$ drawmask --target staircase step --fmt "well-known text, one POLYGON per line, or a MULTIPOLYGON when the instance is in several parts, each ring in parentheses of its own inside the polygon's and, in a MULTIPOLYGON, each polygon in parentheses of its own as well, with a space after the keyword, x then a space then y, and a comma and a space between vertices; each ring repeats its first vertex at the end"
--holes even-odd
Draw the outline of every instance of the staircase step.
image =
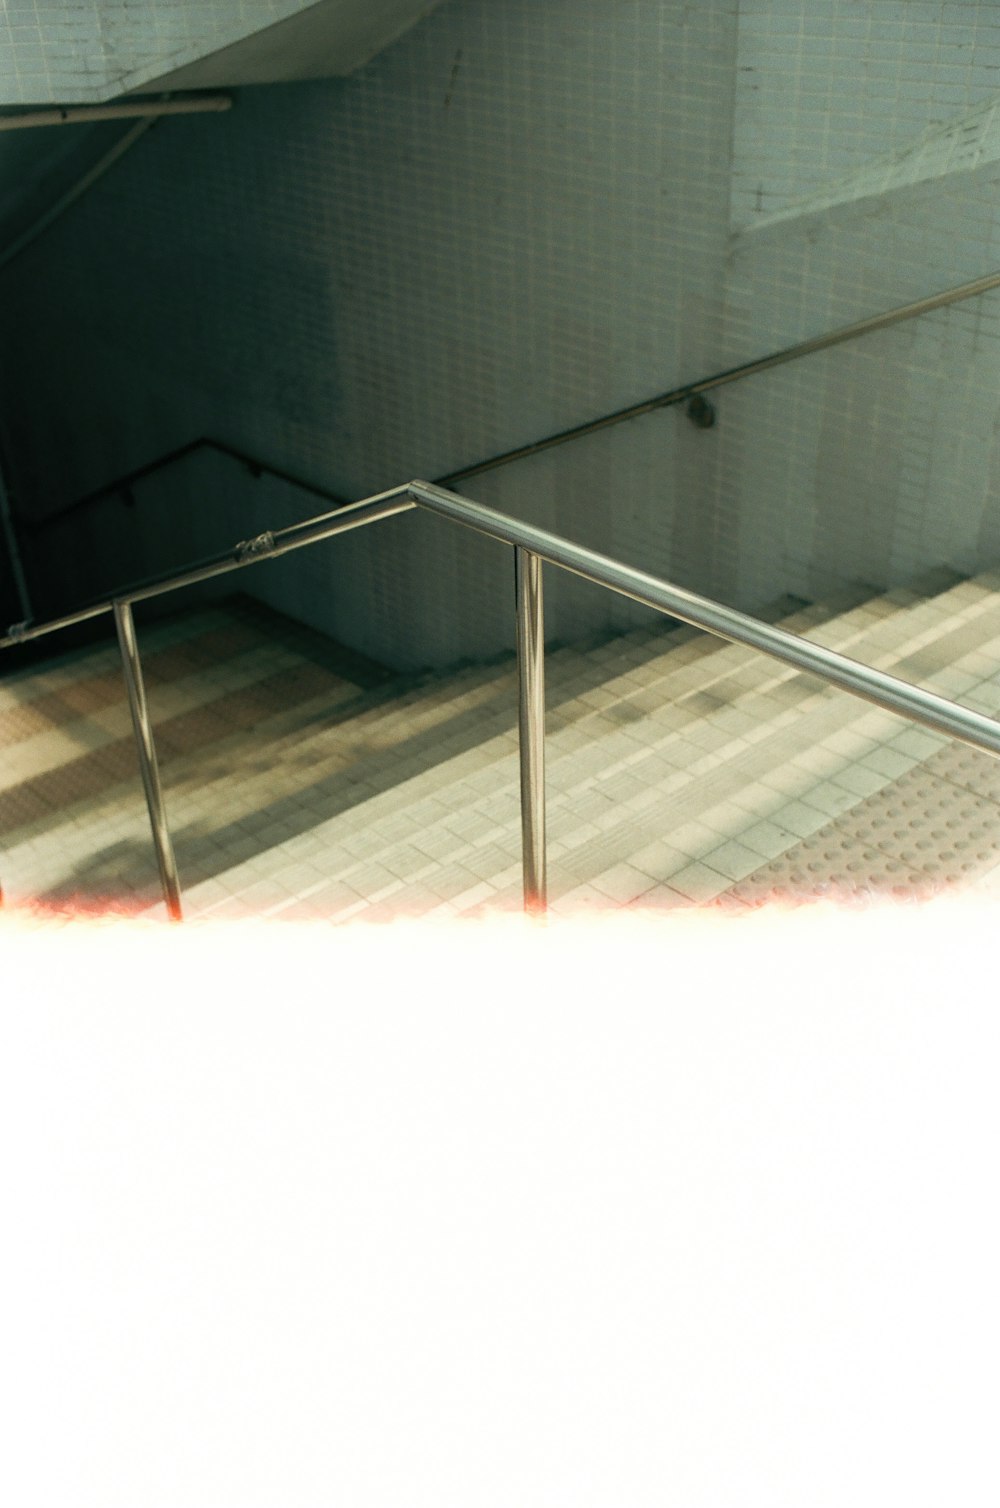
MULTIPOLYGON (((601 873, 627 862, 698 901, 723 891, 754 868, 754 853, 768 861, 826 825, 837 812, 848 810, 951 741, 925 731, 828 687, 811 692, 782 723, 761 724, 750 747, 734 752, 731 745, 694 763, 689 770, 663 774, 656 784, 648 760, 635 766, 636 794, 624 802, 637 810, 581 845, 574 843, 557 861, 582 883, 598 884, 601 873), (661 798, 664 811, 661 832, 650 835, 661 798)), ((972 619, 973 631, 987 636, 994 676, 1000 663, 1000 614, 995 603, 972 619)), ((973 677, 959 665, 925 678, 932 688, 948 693, 965 688, 973 677)), ((883 669, 896 669, 891 654, 871 656, 883 669)), ((968 657, 970 664, 982 657, 978 646, 968 657)), ((555 835, 558 820, 553 812, 549 827, 555 835)), ((910 638, 899 649, 907 651, 915 641, 910 638)))
MULTIPOLYGON (((479 769, 468 775, 469 757, 438 768, 435 781, 413 780, 389 793, 377 806, 368 802, 312 834, 311 856, 315 870, 320 841, 329 844, 321 867, 338 878, 325 882, 315 876, 317 908, 343 897, 342 915, 368 898, 417 904, 431 885, 442 899, 456 899, 463 884, 471 894, 489 884, 501 892, 516 886, 519 873, 517 777, 513 743, 493 740, 474 751, 479 769), (397 825, 401 820, 409 825, 410 841, 401 842, 397 825), (472 824, 463 835, 459 816, 467 816, 472 824), (483 852, 480 839, 492 830, 492 840, 483 852), (448 805, 438 800, 438 791, 448 788, 448 805)), ((577 841, 574 859, 593 875, 621 863, 621 854, 607 852, 608 836, 592 824, 590 847, 582 853, 577 841)), ((295 881, 296 853, 290 844, 271 857, 288 884, 288 897, 272 903, 276 911, 299 908, 304 898, 295 881)), ((923 643, 941 614, 931 609, 924 619, 911 620, 909 635, 896 637, 907 650, 923 643)), ((876 607, 840 628, 840 639, 885 620, 894 605, 876 607)), ((244 876, 236 873, 195 899, 225 909, 230 904, 226 883, 238 890, 244 876)), ((585 825, 595 814, 585 809, 585 801, 576 800, 568 816, 574 839, 589 832, 585 825)), ((624 834, 626 845, 649 841, 649 815, 639 813, 633 834, 624 834)), ((620 826, 622 805, 599 791, 602 810, 620 826)), ((554 873, 568 849, 559 845, 554 818, 552 852, 554 873)), ((797 842, 797 833, 785 829, 778 835, 785 844, 797 842)), ((802 689, 817 695, 815 678, 804 676, 802 689)), ((558 761, 561 735, 557 730, 549 741, 558 761)), ((264 872, 265 862, 250 865, 244 877, 264 872)), ((550 810, 569 800, 558 794, 550 800, 550 810)), ((826 815, 813 809, 808 820, 822 823, 826 815)), ((763 829, 756 834, 758 843, 775 839, 763 829)), ((765 750, 764 768, 771 769, 774 754, 765 750)), ((844 712, 836 710, 832 727, 841 726, 844 712)), ((595 724, 602 714, 589 709, 585 715, 595 724)), ((688 842, 699 837, 696 829, 684 835, 688 842)), ((726 646, 722 654, 748 654, 726 646)), ((981 592, 972 596, 972 603, 986 600, 981 592)), ((557 779, 549 778, 549 790, 557 790, 557 779)), ((841 790, 846 801, 861 799, 841 790)), ((716 874, 716 885, 730 883, 716 874)), ((861 717, 871 711, 859 703, 861 717)), ((601 758, 608 760, 607 738, 601 758)))
MULTIPOLYGON (((152 684, 150 702, 172 828, 183 873, 196 879, 219 871, 298 831, 305 833, 323 816, 378 793, 414 770, 438 765, 443 756, 472 747, 492 728, 512 729, 517 692, 510 655, 489 666, 468 666, 450 676, 404 678, 363 691, 321 674, 322 693, 289 707, 282 705, 296 678, 273 684, 278 710, 264 714, 248 729, 247 704, 256 717, 261 710, 260 686, 210 709, 244 725, 227 735, 219 716, 165 721, 162 693, 152 684), (206 851, 205 830, 215 828, 214 852, 206 851)), ((39 775, 20 786, 2 814, 10 846, 29 844, 51 830, 51 805, 59 804, 65 822, 87 814, 94 833, 72 833, 69 844, 85 867, 92 851, 104 852, 107 881, 137 892, 148 885, 148 857, 142 835, 144 818, 136 799, 135 758, 130 736, 108 743, 100 762, 94 750, 80 760, 83 770, 53 760, 52 779, 39 775), (124 854, 131 834, 132 859, 124 854)), ((614 652, 639 660, 667 642, 685 646, 691 631, 634 631, 614 652)), ((576 647, 554 653, 550 662, 550 683, 557 686, 566 669, 578 672, 582 657, 576 647)), ((57 853, 35 882, 50 889, 52 873, 66 869, 66 853, 57 853)), ((596 683, 600 670, 582 658, 585 685, 596 683)), ((156 682, 156 657, 162 654, 161 635, 148 647, 156 682)), ((93 743, 93 730, 75 721, 74 735, 93 743)), ((91 878, 99 880, 103 866, 90 862, 91 878)), ((124 720, 128 714, 120 701, 115 713, 124 720)), ((66 883, 76 889, 78 869, 66 883)))
MULTIPOLYGON (((407 773, 400 763, 397 779, 377 796, 336 819, 348 853, 357 848, 348 865, 357 876, 362 853, 371 863, 382 846, 398 848, 401 835, 421 834, 422 848, 395 854, 395 868, 385 883, 401 868, 422 878, 432 865, 429 849, 438 855, 455 845, 455 832, 463 832, 472 843, 490 831, 492 816, 457 813, 436 801, 435 793, 452 785, 459 765, 467 774, 470 768, 491 787, 496 783, 490 766, 516 751, 516 672, 509 663, 501 676, 503 694, 494 718, 502 730, 490 737, 489 721, 480 714, 474 729, 473 746, 450 753, 448 740, 439 740, 431 751, 433 763, 407 773), (407 814, 417 786, 426 803, 407 814), (447 835, 433 835, 434 820, 445 822, 447 835), (374 826, 381 818, 390 825, 385 832, 374 826)), ((731 652, 733 648, 689 629, 669 634, 641 629, 599 652, 605 667, 612 657, 626 676, 637 666, 661 661, 688 663, 693 655, 700 656, 701 680, 705 680, 710 655, 731 652)), ((593 713, 593 692, 594 668, 590 657, 574 647, 555 651, 547 657, 547 686, 550 703, 555 703, 547 720, 551 730, 563 722, 593 713)), ((823 610, 806 609, 797 614, 793 624, 814 623, 823 617, 823 610)), ((248 877, 261 869, 260 859, 249 861, 248 877)), ((287 849, 280 857, 294 870, 294 855, 287 849)), ((446 683, 439 692, 447 703, 450 683, 446 683)), ((218 886, 202 893, 218 896, 218 886)))
MULTIPOLYGON (((515 669, 511 656, 443 675, 389 678, 375 666, 302 672, 293 633, 268 635, 282 620, 238 622, 225 663, 206 663, 208 646, 226 634, 226 612, 212 610, 182 626, 162 623, 142 632, 151 703, 188 915, 314 915, 337 919, 411 912, 474 913, 479 906, 520 902, 520 856, 515 669), (238 727, 210 714, 230 704, 238 727), (196 721, 204 710, 211 726, 203 744, 196 721), (300 695, 291 709, 282 694, 297 683, 300 695)), ((724 896, 728 904, 747 906, 793 871, 801 878, 818 859, 813 839, 835 852, 837 822, 863 822, 879 793, 955 746, 752 650, 667 622, 552 650, 547 656, 550 889, 555 910, 643 901, 682 905, 724 896)), ((0 802, 33 780, 64 776, 58 810, 7 824, 6 884, 65 902, 75 893, 132 895, 137 905, 159 905, 130 736, 124 737, 117 651, 112 646, 0 685, 0 707, 34 708, 36 728, 19 739, 51 738, 51 768, 19 782, 8 763, 0 802), (74 759, 102 765, 101 793, 73 792, 74 759), (52 733, 43 733, 46 704, 52 708, 52 733)), ((938 573, 913 587, 868 597, 860 591, 824 605, 782 604, 789 630, 994 713, 1000 706, 1000 580, 938 573)), ((977 874, 993 860, 990 844, 980 844, 977 874)), ((965 793, 992 811, 992 795, 965 793)))
POLYGON ((725 893, 729 898, 749 904, 827 896, 846 898, 878 892, 899 897, 926 899, 956 887, 983 880, 1000 867, 1000 762, 989 755, 949 740, 920 762, 749 875, 725 893))

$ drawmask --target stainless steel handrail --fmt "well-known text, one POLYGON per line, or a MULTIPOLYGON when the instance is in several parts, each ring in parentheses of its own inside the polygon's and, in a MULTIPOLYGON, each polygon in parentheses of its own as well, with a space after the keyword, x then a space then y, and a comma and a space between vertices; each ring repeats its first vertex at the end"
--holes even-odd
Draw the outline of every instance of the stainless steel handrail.
MULTIPOLYGON (((730 384, 846 342, 1000 287, 999 271, 808 339, 792 346, 680 386, 587 421, 448 472, 434 483, 450 489, 475 477, 630 420, 683 403, 730 384)), ((110 496, 125 494, 137 482, 206 447, 247 465, 255 476, 264 474, 344 507, 343 502, 333 494, 300 477, 252 457, 218 440, 202 435, 103 485, 35 523, 21 518, 19 525, 33 533, 43 530, 110 496)))
POLYGON ((808 339, 764 357, 756 358, 703 379, 691 382, 532 442, 498 454, 450 473, 441 481, 449 486, 614 426, 687 401, 733 383, 963 300, 978 296, 1000 287, 1000 271, 951 288, 808 339))
MULTIPOLYGON (((318 542, 418 506, 515 548, 519 682, 520 769, 525 910, 545 911, 545 850, 543 624, 540 562, 546 561, 666 615, 754 649, 904 717, 991 754, 1000 756, 1000 722, 738 611, 437 486, 416 480, 335 512, 245 542, 194 569, 133 587, 113 598, 48 623, 17 625, 0 641, 2 649, 112 610, 121 626, 124 606, 318 542)), ((145 697, 132 694, 132 679, 141 674, 137 649, 121 644, 164 893, 171 915, 179 915, 179 894, 170 893, 162 837, 168 830, 157 780, 146 778, 150 764, 155 775, 155 754, 145 697)))
POLYGON ((506 543, 531 551, 549 562, 651 608, 736 643, 749 646, 874 703, 987 752, 1000 755, 1000 723, 992 719, 755 618, 592 551, 542 529, 515 520, 439 487, 417 481, 409 484, 410 496, 432 511, 506 543))
POLYGON ((115 602, 135 603, 202 582, 286 553, 410 509, 416 506, 405 484, 386 492, 274 532, 266 532, 209 558, 184 572, 159 575, 123 588, 112 597, 101 599, 55 619, 39 623, 28 621, 10 626, 0 641, 0 649, 22 644, 113 611, 115 602))
POLYGON ((171 920, 181 920, 181 901, 179 879, 163 801, 156 754, 131 606, 127 603, 116 602, 114 608, 115 625, 123 666, 127 694, 139 756, 141 774, 151 823, 153 839, 163 892, 171 920))

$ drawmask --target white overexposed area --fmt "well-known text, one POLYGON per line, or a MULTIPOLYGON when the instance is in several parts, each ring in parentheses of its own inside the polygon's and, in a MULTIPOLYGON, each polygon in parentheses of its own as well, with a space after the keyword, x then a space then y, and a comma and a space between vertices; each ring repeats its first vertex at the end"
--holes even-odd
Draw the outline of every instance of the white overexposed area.
POLYGON ((1000 872, 1000 3, 970 0, 0 0, 0 1494, 11 1508, 975 1508, 997 1502, 996 949, 1000 872))
POLYGON ((848 916, 831 908, 793 918, 693 919, 655 928, 637 918, 555 927, 543 936, 522 925, 355 927, 342 932, 207 924, 169 933, 120 922, 59 930, 0 925, 6 979, 33 997, 30 1010, 6 997, 0 1021, 5 1205, 3 1394, 8 1436, 0 1473, 8 1499, 29 1505, 355 1505, 506 1503, 830 1505, 984 1499, 993 1483, 998 1230, 991 1201, 997 1026, 986 970, 991 911, 939 903, 937 909, 848 916))

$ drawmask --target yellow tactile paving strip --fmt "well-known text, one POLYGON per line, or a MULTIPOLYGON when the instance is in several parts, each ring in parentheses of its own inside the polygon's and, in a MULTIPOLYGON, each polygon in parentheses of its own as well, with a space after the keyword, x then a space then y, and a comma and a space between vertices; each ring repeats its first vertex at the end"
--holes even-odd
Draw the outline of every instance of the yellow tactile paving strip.
POLYGON ((776 900, 804 900, 827 895, 883 894, 891 897, 923 898, 971 885, 992 873, 1000 863, 1000 762, 988 755, 950 742, 920 764, 757 871, 726 893, 731 898, 753 906, 776 900))

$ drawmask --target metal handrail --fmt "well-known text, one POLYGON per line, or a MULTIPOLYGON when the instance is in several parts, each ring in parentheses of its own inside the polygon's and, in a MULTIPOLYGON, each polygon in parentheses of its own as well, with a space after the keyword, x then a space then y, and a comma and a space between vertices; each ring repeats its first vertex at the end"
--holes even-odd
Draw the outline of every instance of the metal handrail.
POLYGON ((0 641, 0 649, 22 644, 113 611, 115 601, 134 603, 202 582, 254 564, 409 509, 416 505, 403 486, 277 531, 268 531, 209 557, 183 572, 160 574, 123 587, 113 597, 101 598, 57 618, 39 623, 29 620, 10 626, 0 641))
POLYGON ((538 913, 545 910, 544 683, 544 628, 540 564, 543 560, 664 614, 756 650, 895 713, 993 755, 1000 755, 1000 722, 746 614, 432 484, 414 481, 340 510, 236 545, 232 550, 188 570, 129 588, 115 597, 47 623, 15 625, 0 641, 0 648, 10 647, 110 611, 115 614, 155 847, 169 913, 180 919, 179 889, 161 795, 140 663, 131 628, 131 604, 284 554, 418 506, 515 548, 516 571, 522 838, 525 910, 538 913))
POLYGON ((124 474, 38 520, 18 519, 19 524, 27 533, 36 535, 105 499, 119 496, 129 502, 132 487, 138 482, 201 450, 212 450, 233 460, 246 467, 254 477, 269 476, 339 506, 346 506, 347 500, 327 489, 242 451, 235 447, 208 436, 201 436, 158 456, 151 461, 124 474))
POLYGON ((438 485, 450 485, 476 476, 647 414, 684 403, 727 385, 960 301, 980 295, 1000 287, 1000 271, 808 339, 764 357, 754 359, 706 378, 685 384, 600 417, 568 428, 537 441, 500 453, 441 478, 438 485))
POLYGON ((216 113, 228 111, 233 103, 232 96, 216 93, 203 93, 174 98, 169 95, 157 100, 130 99, 92 105, 70 105, 22 110, 10 115, 0 113, 0 131, 119 119, 159 117, 203 113, 216 113))
MULTIPOLYGON (((435 485, 448 487, 638 417, 700 398, 719 388, 948 305, 1000 288, 1000 272, 994 273, 795 344, 771 354, 672 389, 642 401, 465 466, 438 478, 435 485)), ((268 475, 340 506, 348 505, 333 492, 209 437, 200 437, 172 450, 98 488, 36 522, 19 519, 18 525, 34 535, 107 497, 129 493, 133 484, 206 447, 228 456, 249 468, 255 476, 268 475)))
POLYGON ((730 641, 751 647, 874 703, 990 753, 1000 755, 1000 722, 985 716, 744 613, 626 565, 539 528, 512 519, 486 507, 426 483, 409 483, 410 496, 432 511, 502 541, 539 555, 542 559, 662 613, 681 620, 730 641))

